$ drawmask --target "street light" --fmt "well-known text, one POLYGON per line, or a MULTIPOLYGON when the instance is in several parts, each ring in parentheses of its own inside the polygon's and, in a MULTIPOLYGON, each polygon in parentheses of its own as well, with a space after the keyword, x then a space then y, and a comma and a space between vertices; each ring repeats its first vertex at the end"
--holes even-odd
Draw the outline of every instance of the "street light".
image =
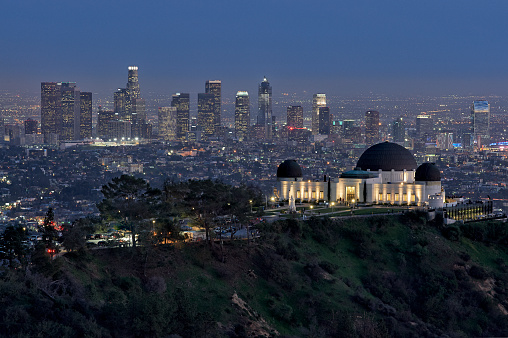
POLYGON ((251 214, 253 212, 252 207, 252 205, 253 201, 251 200, 249 200, 251 210, 251 214))
POLYGON ((332 212, 333 214, 335 202, 331 202, 332 212))
POLYGON ((310 205, 310 210, 311 212, 310 213, 312 217, 312 213, 313 205, 310 205))

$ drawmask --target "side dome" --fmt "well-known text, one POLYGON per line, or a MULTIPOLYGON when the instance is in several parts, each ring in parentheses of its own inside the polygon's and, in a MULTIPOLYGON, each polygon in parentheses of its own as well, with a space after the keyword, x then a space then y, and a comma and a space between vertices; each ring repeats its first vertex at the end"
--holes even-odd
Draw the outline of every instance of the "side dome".
POLYGON ((277 177, 284 178, 298 178, 302 177, 302 172, 301 168, 295 160, 286 160, 278 166, 277 171, 277 177))
POLYGON ((396 171, 403 171, 404 169, 408 171, 414 170, 417 168, 417 164, 411 152, 399 144, 388 142, 382 142, 368 148, 360 157, 356 166, 362 170, 378 171, 380 169, 383 171, 390 171, 393 169, 396 171))
POLYGON ((441 177, 440 172, 436 165, 433 163, 424 163, 418 167, 415 173, 415 181, 441 181, 441 177))

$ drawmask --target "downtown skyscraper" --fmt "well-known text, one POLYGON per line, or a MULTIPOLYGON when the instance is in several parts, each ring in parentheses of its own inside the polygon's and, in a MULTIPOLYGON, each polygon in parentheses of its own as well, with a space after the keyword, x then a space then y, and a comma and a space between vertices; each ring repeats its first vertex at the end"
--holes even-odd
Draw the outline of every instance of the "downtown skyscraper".
POLYGON ((326 107, 326 94, 314 94, 313 96, 312 117, 311 125, 312 129, 312 135, 316 135, 319 134, 319 126, 320 122, 319 113, 319 108, 322 107, 326 107))
POLYGON ((379 142, 380 139, 379 134, 380 127, 379 129, 379 111, 370 110, 365 113, 365 142, 367 146, 371 146, 379 142))
POLYGON ((221 128, 221 100, 222 102, 221 93, 221 80, 208 80, 205 84, 205 93, 214 95, 213 118, 213 131, 212 135, 219 136, 221 128))
POLYGON ((303 128, 303 110, 302 106, 288 106, 287 109, 287 127, 290 128, 303 128))
POLYGON ((197 124, 202 133, 202 137, 206 140, 215 135, 215 105, 215 95, 211 93, 198 93, 198 107, 197 124))
POLYGON ((478 100, 474 101, 471 107, 471 128, 473 140, 472 139, 475 148, 480 149, 490 143, 490 104, 485 100, 478 100))
POLYGON ((177 109, 176 130, 176 138, 180 140, 186 140, 187 136, 187 132, 189 131, 190 107, 190 97, 189 93, 177 93, 172 96, 171 107, 175 107, 177 109))
POLYGON ((272 87, 265 76, 264 79, 260 84, 258 88, 258 109, 257 124, 259 127, 264 129, 264 140, 271 140, 273 135, 272 134, 272 87))
POLYGON ((177 118, 178 115, 176 107, 159 107, 158 112, 158 129, 159 133, 158 135, 160 140, 165 141, 171 141, 177 139, 177 131, 178 127, 177 118))
POLYGON ((235 131, 236 137, 239 141, 243 141, 247 138, 250 125, 250 104, 249 95, 247 91, 238 91, 236 95, 235 106, 235 131))
POLYGON ((56 144, 60 140, 77 140, 91 137, 91 118, 92 94, 88 92, 81 93, 74 82, 41 82, 41 132, 44 136, 44 143, 56 144), (83 97, 83 104, 80 102, 83 97))

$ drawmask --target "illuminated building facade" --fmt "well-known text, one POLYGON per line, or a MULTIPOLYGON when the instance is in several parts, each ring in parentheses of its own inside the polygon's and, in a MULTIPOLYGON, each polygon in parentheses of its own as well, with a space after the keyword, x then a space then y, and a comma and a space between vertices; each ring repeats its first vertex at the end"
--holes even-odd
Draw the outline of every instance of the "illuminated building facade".
POLYGON ((198 127, 202 132, 202 136, 205 140, 215 135, 216 130, 215 127, 215 95, 211 93, 198 93, 198 112, 197 121, 198 127))
POLYGON ((315 135, 319 134, 319 124, 320 120, 319 115, 319 108, 321 107, 325 107, 326 105, 326 94, 314 94, 313 96, 312 117, 312 134, 315 135))
POLYGON ((169 141, 177 139, 177 122, 178 112, 176 107, 159 107, 158 112, 158 127, 159 133, 158 135, 161 140, 165 141, 169 141))
POLYGON ((235 108, 235 131, 236 137, 239 141, 243 141, 247 138, 250 126, 250 104, 249 95, 247 91, 238 91, 236 95, 235 108))
POLYGON ((213 114, 213 135, 218 137, 218 134, 221 129, 221 80, 208 80, 205 84, 205 93, 214 95, 213 114))
POLYGON ((61 124, 61 119, 59 115, 61 99, 60 83, 52 82, 41 82, 41 132, 44 136, 44 143, 54 143, 49 140, 56 138, 61 124))
POLYGON ((348 205, 362 203, 429 206, 435 208, 442 208, 445 200, 445 192, 441 185, 441 178, 439 169, 433 163, 425 163, 418 166, 412 154, 405 148, 395 143, 383 142, 370 147, 360 156, 355 169, 342 173, 339 178, 317 181, 304 180, 301 169, 295 160, 287 160, 280 165, 277 170, 277 192, 280 201, 312 202, 325 201, 348 205))
POLYGON ((319 107, 319 134, 324 135, 329 135, 331 130, 331 123, 330 112, 329 107, 319 107))
POLYGON ((75 83, 71 82, 63 82, 61 85, 61 104, 60 109, 61 125, 58 131, 59 139, 62 140, 75 140, 79 139, 79 120, 81 104, 80 103, 80 92, 75 83))
POLYGON ((303 121, 304 119, 303 114, 303 110, 302 106, 291 106, 287 107, 287 127, 290 128, 303 128, 303 121))
POLYGON ((396 119, 395 119, 393 123, 392 129, 393 141, 397 143, 402 144, 404 143, 406 138, 405 127, 405 122, 403 118, 404 117, 400 117, 396 119))
POLYGON ((79 139, 92 138, 92 92, 80 92, 80 103, 79 126, 79 139))
POLYGON ((34 120, 29 118, 30 119, 25 120, 24 123, 25 134, 37 134, 38 132, 38 121, 34 120))
POLYGON ((487 101, 483 100, 479 100, 473 102, 471 109, 471 122, 473 141, 475 148, 479 149, 489 144, 490 142, 490 105, 487 101))
POLYGON ((272 87, 265 76, 258 88, 258 108, 257 125, 265 129, 264 136, 264 140, 271 140, 273 136, 272 123, 272 87))
POLYGON ((378 143, 380 139, 379 134, 379 112, 377 111, 370 110, 365 113, 365 142, 367 146, 369 146, 378 143))
POLYGON ((188 93, 177 93, 172 96, 171 106, 177 108, 176 138, 180 140, 185 140, 187 137, 187 133, 189 130, 190 106, 190 97, 188 93))
POLYGON ((432 118, 431 115, 426 115, 422 114, 417 116, 416 121, 416 130, 418 141, 425 142, 430 142, 433 140, 434 136, 434 123, 432 118))

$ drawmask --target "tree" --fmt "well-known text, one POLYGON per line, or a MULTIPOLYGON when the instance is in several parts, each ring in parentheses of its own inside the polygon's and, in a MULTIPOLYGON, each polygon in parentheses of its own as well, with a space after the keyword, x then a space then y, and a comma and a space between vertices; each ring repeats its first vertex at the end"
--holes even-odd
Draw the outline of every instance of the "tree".
POLYGON ((119 177, 113 178, 111 182, 103 186, 101 191, 105 198, 97 206, 101 213, 102 217, 109 221, 116 220, 123 220, 131 231, 133 247, 136 247, 136 234, 140 226, 148 223, 142 221, 147 219, 156 217, 160 203, 161 190, 154 189, 143 179, 128 175, 123 175, 119 177))
POLYGON ((62 238, 63 236, 63 245, 68 251, 79 250, 85 248, 86 244, 86 235, 94 232, 95 228, 93 222, 90 218, 82 218, 77 220, 70 224, 64 224, 63 227, 62 238))
POLYGON ((5 230, 2 236, 2 243, 10 266, 12 267, 14 259, 18 259, 22 263, 25 261, 24 258, 28 250, 27 246, 23 243, 26 239, 27 235, 25 230, 20 226, 8 226, 5 230))
POLYGON ((43 242, 47 248, 51 249, 54 248, 54 243, 57 237, 57 230, 55 229, 54 214, 53 209, 50 207, 48 210, 44 219, 43 226, 42 225, 43 242))

